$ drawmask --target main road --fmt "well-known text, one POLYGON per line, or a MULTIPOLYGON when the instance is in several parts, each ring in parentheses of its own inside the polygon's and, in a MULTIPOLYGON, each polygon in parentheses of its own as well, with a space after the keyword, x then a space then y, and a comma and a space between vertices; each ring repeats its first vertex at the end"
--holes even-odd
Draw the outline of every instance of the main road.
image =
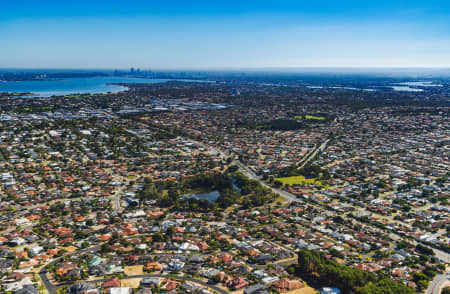
POLYGON ((317 154, 320 150, 321 153, 326 147, 330 139, 325 140, 320 146, 316 148, 311 152, 303 159, 302 158, 301 164, 298 168, 302 168, 313 159, 314 159, 317 154))
POLYGON ((297 201, 297 197, 294 195, 286 191, 272 187, 267 184, 263 181, 252 171, 246 166, 244 165, 239 161, 234 161, 233 164, 236 165, 243 174, 250 179, 258 181, 263 187, 270 189, 275 193, 280 195, 285 198, 288 202, 292 202, 297 201))

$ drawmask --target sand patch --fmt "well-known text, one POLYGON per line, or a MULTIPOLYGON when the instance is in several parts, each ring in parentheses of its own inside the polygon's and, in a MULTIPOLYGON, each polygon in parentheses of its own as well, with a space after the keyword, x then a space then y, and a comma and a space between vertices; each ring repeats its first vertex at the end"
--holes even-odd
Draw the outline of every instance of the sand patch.
POLYGON ((58 247, 58 250, 64 250, 68 253, 72 253, 80 249, 76 248, 78 247, 72 246, 69 246, 65 247, 58 247))
POLYGON ((304 286, 306 287, 302 287, 302 288, 287 292, 286 294, 316 294, 317 292, 316 290, 308 286, 304 286))
POLYGON ((126 266, 124 267, 124 271, 125 275, 130 276, 143 275, 143 265, 138 265, 134 266, 126 266))
POLYGON ((137 288, 138 288, 142 279, 143 278, 134 278, 130 279, 122 279, 121 282, 121 287, 137 288))

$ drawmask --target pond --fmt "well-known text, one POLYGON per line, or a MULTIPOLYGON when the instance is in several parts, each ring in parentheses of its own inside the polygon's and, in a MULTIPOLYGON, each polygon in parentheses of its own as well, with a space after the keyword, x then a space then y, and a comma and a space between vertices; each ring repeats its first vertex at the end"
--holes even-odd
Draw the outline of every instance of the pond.
POLYGON ((220 192, 217 190, 213 190, 215 191, 200 193, 182 194, 181 197, 184 198, 189 198, 202 199, 206 200, 211 203, 216 201, 219 197, 220 196, 220 192))
MULTIPOLYGON (((220 196, 220 192, 219 190, 215 190, 213 191, 197 193, 189 193, 183 194, 180 196, 184 199, 185 198, 190 198, 201 199, 206 200, 211 203, 215 202, 220 196)), ((240 194, 241 194, 241 189, 236 185, 236 181, 234 178, 233 181, 232 186, 234 190, 240 194)))

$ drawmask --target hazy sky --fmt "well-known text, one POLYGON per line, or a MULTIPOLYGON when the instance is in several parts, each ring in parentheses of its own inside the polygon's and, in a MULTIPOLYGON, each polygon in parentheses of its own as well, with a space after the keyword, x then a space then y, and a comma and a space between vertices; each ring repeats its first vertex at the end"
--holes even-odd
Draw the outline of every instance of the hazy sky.
POLYGON ((154 1, 122 0, 95 1, 75 0, 41 1, 0 0, 0 68, 16 67, 35 68, 125 68, 134 67, 158 69, 229 69, 283 67, 450 67, 450 0, 341 0, 243 1, 225 0, 221 1, 169 0, 154 1))

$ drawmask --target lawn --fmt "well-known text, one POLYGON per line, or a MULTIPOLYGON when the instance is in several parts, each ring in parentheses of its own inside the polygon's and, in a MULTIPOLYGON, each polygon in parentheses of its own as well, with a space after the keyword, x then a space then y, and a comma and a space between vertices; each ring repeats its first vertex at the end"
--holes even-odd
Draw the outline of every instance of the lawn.
POLYGON ((309 120, 307 119, 312 120, 325 120, 326 118, 321 116, 317 116, 307 115, 306 114, 305 119, 309 120))
POLYGON ((304 117, 302 116, 296 116, 293 118, 299 119, 303 119, 303 118, 307 120, 321 120, 321 121, 326 119, 325 117, 321 116, 305 115, 304 117))
POLYGON ((326 186, 319 180, 313 179, 308 179, 303 176, 293 176, 291 177, 275 178, 276 181, 280 181, 283 185, 289 184, 287 185, 303 185, 312 184, 322 187, 326 186))
POLYGON ((283 197, 279 195, 270 205, 277 205, 279 203, 282 205, 280 206, 285 206, 289 204, 286 199, 286 198, 283 197))

